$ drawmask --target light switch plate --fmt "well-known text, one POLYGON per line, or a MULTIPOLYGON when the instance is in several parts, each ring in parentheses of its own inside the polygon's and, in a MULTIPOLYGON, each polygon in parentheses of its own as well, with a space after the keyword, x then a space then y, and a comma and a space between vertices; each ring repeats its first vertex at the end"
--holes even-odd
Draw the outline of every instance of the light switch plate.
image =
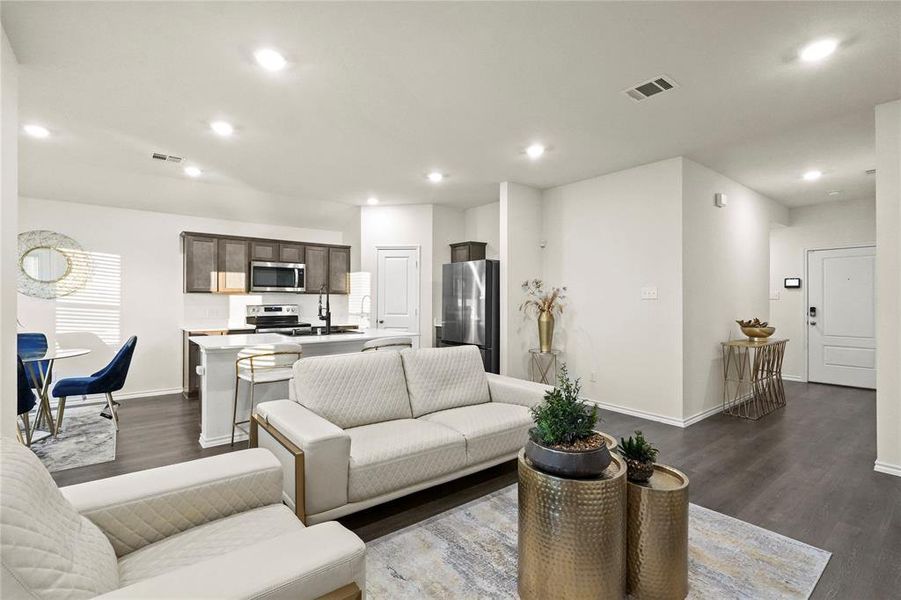
POLYGON ((658 297, 658 292, 656 286, 641 287, 641 299, 646 300, 656 300, 658 297))

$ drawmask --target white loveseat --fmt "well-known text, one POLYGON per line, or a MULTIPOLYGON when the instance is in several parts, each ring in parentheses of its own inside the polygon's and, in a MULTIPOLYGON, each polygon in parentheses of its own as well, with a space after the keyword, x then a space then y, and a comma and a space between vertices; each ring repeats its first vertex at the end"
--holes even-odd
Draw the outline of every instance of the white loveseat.
POLYGON ((513 459, 525 443, 532 423, 529 408, 540 403, 549 387, 513 378, 485 373, 478 348, 470 346, 352 354, 304 358, 295 364, 292 399, 259 403, 252 420, 251 443, 270 449, 282 462, 285 473, 285 500, 308 524, 330 520, 513 459))
POLYGON ((306 528, 282 502, 282 471, 278 462, 267 450, 249 450, 105 479, 59 489, 33 452, 10 438, 0 439, 0 597, 4 599, 165 599, 170 598, 265 599, 359 598, 364 587, 365 547, 358 537, 335 522, 306 528))

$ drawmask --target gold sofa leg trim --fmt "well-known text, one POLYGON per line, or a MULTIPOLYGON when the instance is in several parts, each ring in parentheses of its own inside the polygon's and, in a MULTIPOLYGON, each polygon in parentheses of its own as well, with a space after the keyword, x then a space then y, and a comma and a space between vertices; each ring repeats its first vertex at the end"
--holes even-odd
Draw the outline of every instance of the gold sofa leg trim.
POLYGON ((319 597, 317 600, 361 600, 362 596, 362 593, 356 583, 351 583, 319 597))
POLYGON ((254 413, 250 422, 249 447, 253 448, 258 447, 259 439, 259 428, 263 429, 268 433, 283 447, 293 455, 295 470, 295 514, 306 526, 305 502, 304 451, 296 445, 258 414, 254 413))

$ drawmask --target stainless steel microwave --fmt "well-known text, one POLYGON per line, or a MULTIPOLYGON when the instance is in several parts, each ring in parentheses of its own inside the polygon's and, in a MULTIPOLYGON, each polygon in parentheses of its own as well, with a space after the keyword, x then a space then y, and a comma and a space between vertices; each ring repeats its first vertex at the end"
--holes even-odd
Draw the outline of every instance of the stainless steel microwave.
POLYGON ((298 263, 251 261, 250 266, 250 292, 305 292, 305 265, 298 263))

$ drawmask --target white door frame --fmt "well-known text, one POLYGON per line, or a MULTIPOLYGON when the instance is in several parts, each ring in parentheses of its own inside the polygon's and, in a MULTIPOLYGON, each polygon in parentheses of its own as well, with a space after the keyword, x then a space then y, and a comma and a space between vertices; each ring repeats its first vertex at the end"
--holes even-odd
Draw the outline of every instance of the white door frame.
MULTIPOLYGON (((803 382, 809 382, 809 369, 810 353, 809 338, 808 313, 810 305, 809 300, 809 255, 811 252, 831 250, 843 250, 865 248, 872 248, 876 251, 876 245, 874 241, 873 243, 860 243, 845 245, 831 245, 820 247, 805 248, 803 251, 803 277, 804 301, 802 317, 802 323, 804 334, 804 349, 803 382)), ((878 350, 878 336, 877 338, 877 352, 878 350)))
POLYGON ((374 318, 378 327, 378 317, 380 309, 378 305, 379 291, 379 287, 382 281, 379 275, 379 260, 378 258, 380 250, 415 250, 418 268, 417 269, 417 285, 416 287, 418 311, 417 320, 417 332, 422 336, 422 292, 422 271, 421 248, 420 244, 388 244, 386 245, 376 245, 375 275, 376 281, 374 318))

